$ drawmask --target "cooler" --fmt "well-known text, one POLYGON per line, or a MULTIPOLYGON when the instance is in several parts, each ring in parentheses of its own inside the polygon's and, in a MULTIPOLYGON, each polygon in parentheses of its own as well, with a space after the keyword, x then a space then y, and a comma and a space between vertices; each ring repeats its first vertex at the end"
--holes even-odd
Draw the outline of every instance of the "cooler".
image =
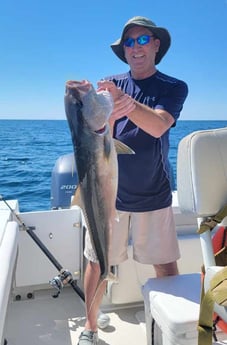
POLYGON ((197 345, 197 339, 198 335, 197 330, 197 326, 199 315, 200 301, 201 277, 200 273, 184 274, 176 276, 171 276, 160 278, 150 278, 142 288, 143 298, 144 296, 145 313, 147 336, 147 345, 197 345))

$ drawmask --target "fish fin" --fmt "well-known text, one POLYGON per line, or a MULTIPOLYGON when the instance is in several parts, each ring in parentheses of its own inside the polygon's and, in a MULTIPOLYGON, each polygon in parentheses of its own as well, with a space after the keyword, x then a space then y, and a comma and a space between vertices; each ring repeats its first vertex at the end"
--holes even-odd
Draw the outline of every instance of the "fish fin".
POLYGON ((116 139, 113 139, 115 147, 117 154, 135 154, 135 152, 128 146, 120 141, 116 139))
POLYGON ((108 281, 117 283, 118 282, 118 278, 114 273, 110 272, 109 272, 106 278, 104 279, 108 281))
POLYGON ((83 204, 81 194, 80 187, 79 185, 76 189, 74 196, 72 198, 71 206, 76 206, 80 207, 80 208, 82 212, 83 222, 86 228, 89 232, 92 241, 92 235, 90 229, 88 218, 86 211, 83 204))
POLYGON ((75 193, 73 197, 72 196, 71 206, 76 205, 80 207, 81 209, 82 207, 82 201, 81 196, 80 187, 78 186, 75 191, 75 193))
POLYGON ((115 210, 114 220, 118 222, 119 222, 119 214, 117 210, 115 210))

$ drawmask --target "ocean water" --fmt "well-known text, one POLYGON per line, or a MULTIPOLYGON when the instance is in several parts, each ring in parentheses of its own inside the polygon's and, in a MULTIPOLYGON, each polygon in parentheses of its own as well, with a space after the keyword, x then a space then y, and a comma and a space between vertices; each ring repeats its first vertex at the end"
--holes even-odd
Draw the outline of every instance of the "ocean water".
MULTIPOLYGON (((18 199, 21 212, 43 210, 51 209, 51 175, 56 161, 60 156, 73 152, 72 143, 67 121, 63 120, 0 120, 0 194, 5 200, 18 199)), ((173 171, 175 182, 176 180, 176 163, 178 143, 185 136, 193 131, 216 128, 227 127, 227 121, 178 121, 177 126, 171 129, 170 136, 170 148, 169 157, 173 171)))

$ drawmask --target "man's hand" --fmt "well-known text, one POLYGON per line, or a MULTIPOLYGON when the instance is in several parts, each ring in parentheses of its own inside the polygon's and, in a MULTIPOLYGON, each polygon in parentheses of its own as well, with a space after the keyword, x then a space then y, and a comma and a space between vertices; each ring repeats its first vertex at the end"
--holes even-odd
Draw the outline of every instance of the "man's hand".
POLYGON ((134 110, 136 106, 133 98, 126 94, 119 88, 117 88, 115 84, 111 81, 107 81, 103 80, 98 82, 98 91, 106 90, 107 91, 112 95, 114 102, 114 107, 113 111, 111 115, 110 122, 114 123, 113 122, 125 116, 129 113, 134 110))
POLYGON ((98 87, 98 92, 101 91, 106 91, 110 92, 114 101, 120 97, 123 93, 121 89, 116 87, 116 86, 112 81, 108 81, 102 80, 97 83, 98 87))

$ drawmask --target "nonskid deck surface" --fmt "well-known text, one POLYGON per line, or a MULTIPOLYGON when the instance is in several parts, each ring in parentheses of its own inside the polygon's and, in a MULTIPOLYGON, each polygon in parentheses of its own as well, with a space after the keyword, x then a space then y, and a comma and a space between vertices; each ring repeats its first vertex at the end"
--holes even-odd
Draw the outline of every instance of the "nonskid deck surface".
MULTIPOLYGON (((10 302, 6 323, 6 333, 7 345, 77 345, 79 336, 84 327, 85 319, 85 313, 84 304, 80 298, 69 288, 65 288, 58 298, 54 299, 51 295, 54 290, 43 290, 35 293, 35 299, 10 302)), ((110 325, 103 330, 99 330, 99 345, 125 345, 126 342, 132 345, 147 345, 144 313, 143 306, 125 307, 118 307, 110 309, 108 306, 103 306, 102 311, 109 315, 111 320, 110 325)), ((213 345, 227 345, 226 336, 218 334, 219 341, 213 343, 213 345)))
MULTIPOLYGON (((70 289, 64 289, 57 299, 51 297, 52 290, 39 291, 35 295, 35 299, 27 300, 15 301, 10 304, 7 318, 6 333, 7 345, 76 345, 80 334, 84 327, 85 317, 85 313, 84 304, 78 296, 70 289)), ((106 345, 113 344, 122 345, 128 342, 131 345, 146 345, 146 338, 143 307, 138 307, 118 308, 104 311, 110 316, 111 320, 110 325, 103 330, 99 330, 99 345, 106 345)))

